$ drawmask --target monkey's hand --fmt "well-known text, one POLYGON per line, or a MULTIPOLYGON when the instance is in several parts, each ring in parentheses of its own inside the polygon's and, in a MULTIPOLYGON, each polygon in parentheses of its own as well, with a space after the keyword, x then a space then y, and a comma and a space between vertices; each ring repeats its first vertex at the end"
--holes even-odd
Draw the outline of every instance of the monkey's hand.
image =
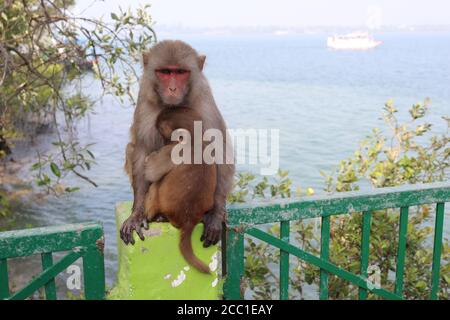
POLYGON ((124 222, 121 228, 120 233, 120 237, 127 246, 130 242, 133 246, 135 243, 133 235, 133 230, 135 230, 141 240, 144 241, 145 237, 141 228, 148 229, 148 222, 146 218, 143 213, 133 212, 124 222))
POLYGON ((204 241, 203 245, 205 248, 215 244, 220 240, 222 230, 222 226, 223 218, 225 215, 225 208, 219 208, 215 207, 205 214, 203 218, 204 228, 203 233, 201 237, 201 241, 204 241))

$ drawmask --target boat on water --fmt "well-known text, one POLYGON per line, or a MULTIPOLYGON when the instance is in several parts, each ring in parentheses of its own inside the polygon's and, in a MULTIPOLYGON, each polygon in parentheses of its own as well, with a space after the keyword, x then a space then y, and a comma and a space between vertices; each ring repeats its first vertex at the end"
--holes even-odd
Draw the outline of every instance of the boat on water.
POLYGON ((368 32, 355 32, 344 35, 335 35, 327 37, 327 46, 330 48, 340 50, 366 50, 374 48, 380 45, 383 42, 375 40, 368 32))

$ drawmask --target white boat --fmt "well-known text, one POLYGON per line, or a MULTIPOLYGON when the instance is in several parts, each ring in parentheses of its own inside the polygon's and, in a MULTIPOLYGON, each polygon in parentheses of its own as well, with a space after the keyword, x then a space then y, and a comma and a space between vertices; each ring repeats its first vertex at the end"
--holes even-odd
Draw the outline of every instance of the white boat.
POLYGON ((329 48, 341 50, 365 50, 374 48, 380 45, 383 42, 375 40, 368 32, 355 32, 344 35, 335 35, 327 37, 327 45, 329 48))

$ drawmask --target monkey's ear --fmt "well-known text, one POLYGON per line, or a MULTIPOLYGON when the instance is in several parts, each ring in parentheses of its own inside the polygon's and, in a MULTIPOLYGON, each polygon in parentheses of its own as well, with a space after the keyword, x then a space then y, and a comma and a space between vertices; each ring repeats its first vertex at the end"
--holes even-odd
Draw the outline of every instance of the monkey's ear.
POLYGON ((198 58, 198 62, 199 68, 202 72, 203 70, 204 65, 206 58, 206 56, 204 55, 199 55, 198 58))
POLYGON ((148 64, 148 61, 150 53, 148 52, 143 52, 142 57, 143 65, 145 68, 148 64))

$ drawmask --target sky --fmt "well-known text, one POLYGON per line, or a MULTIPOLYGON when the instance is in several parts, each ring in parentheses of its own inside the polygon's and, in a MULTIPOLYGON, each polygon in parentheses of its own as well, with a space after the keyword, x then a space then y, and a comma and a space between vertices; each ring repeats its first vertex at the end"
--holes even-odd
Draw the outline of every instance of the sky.
POLYGON ((149 1, 141 0, 108 0, 104 1, 86 0, 76 0, 75 12, 82 12, 89 17, 104 15, 108 17, 111 11, 116 11, 119 6, 137 8, 140 4, 151 3, 150 13, 158 25, 171 26, 186 26, 196 28, 265 26, 305 27, 312 26, 363 26, 369 23, 376 27, 388 25, 400 26, 405 25, 450 25, 450 0, 313 0, 153 0, 149 1))

